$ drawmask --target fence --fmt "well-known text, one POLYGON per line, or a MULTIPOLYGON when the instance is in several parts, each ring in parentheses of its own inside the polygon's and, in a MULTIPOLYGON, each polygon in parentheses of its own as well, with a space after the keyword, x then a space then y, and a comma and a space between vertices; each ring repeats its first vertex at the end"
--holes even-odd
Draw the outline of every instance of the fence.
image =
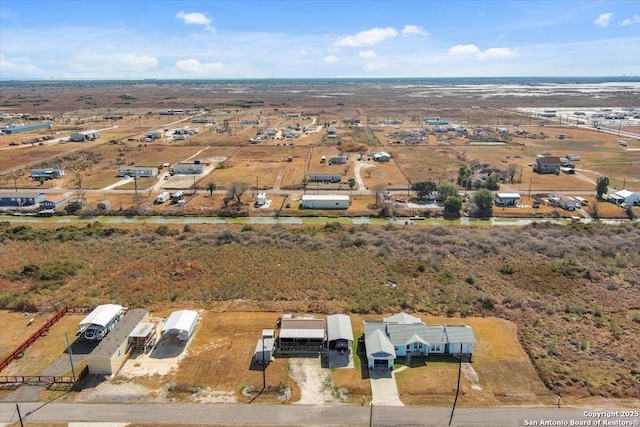
MULTIPOLYGON (((72 376, 68 375, 57 376, 49 375, 36 375, 32 376, 18 375, 13 375, 11 376, 0 376, 0 384, 40 384, 38 385, 47 384, 73 384, 74 380, 72 376)), ((80 372, 75 381, 80 381, 85 378, 88 373, 88 366, 85 366, 80 372)))
POLYGON ((42 336, 46 334, 49 328, 59 321, 61 318, 67 314, 68 308, 65 306, 41 327, 36 331, 26 340, 12 352, 1 361, 0 362, 0 372, 6 368, 12 361, 20 356, 23 352, 25 350, 33 344, 42 336))

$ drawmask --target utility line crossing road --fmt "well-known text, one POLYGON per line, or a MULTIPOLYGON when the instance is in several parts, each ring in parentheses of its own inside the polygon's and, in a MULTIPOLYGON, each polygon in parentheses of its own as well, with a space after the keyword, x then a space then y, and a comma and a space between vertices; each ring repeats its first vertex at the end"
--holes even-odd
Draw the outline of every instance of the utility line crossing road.
MULTIPOLYGON (((173 404, 79 403, 23 403, 19 405, 23 420, 34 423, 87 422, 110 422, 155 424, 170 423, 197 425, 235 425, 310 426, 448 426, 451 408, 401 407, 376 407, 340 406, 290 405, 197 404, 173 404), (374 421, 369 424, 371 413, 374 421)), ((638 426, 638 416, 622 415, 623 411, 613 411, 596 419, 596 410, 555 408, 507 408, 493 407, 489 408, 457 408, 452 422, 452 426, 491 426, 560 425, 592 425, 595 419, 624 423, 607 425, 638 426), (591 424, 579 424, 579 421, 591 420, 591 424)), ((15 403, 0 403, 0 423, 19 423, 15 403)))

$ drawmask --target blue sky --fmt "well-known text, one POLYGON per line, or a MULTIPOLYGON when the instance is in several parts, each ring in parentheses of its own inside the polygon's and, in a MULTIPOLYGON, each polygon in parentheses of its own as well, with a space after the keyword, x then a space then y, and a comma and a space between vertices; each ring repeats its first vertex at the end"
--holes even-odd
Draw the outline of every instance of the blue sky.
POLYGON ((347 1, 155 1, 83 0, 66 1, 46 0, 1 0, 0 5, 0 78, 70 79, 153 78, 260 78, 557 76, 605 76, 640 75, 640 1, 634 1, 347 1))

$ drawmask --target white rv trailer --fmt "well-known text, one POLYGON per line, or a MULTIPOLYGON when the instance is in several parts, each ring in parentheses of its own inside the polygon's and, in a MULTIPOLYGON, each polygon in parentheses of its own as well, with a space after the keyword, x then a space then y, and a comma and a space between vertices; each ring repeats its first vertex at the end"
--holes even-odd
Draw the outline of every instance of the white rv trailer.
POLYGON ((104 304, 97 307, 78 324, 79 331, 84 332, 84 338, 91 340, 102 340, 122 318, 124 315, 123 307, 121 305, 113 304, 104 304))

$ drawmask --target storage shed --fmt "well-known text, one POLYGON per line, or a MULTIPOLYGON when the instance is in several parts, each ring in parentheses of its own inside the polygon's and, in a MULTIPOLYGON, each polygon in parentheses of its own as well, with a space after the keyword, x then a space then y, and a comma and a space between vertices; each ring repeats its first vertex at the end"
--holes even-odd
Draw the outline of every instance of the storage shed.
POLYGON ((152 323, 142 322, 137 325, 129 335, 129 342, 133 349, 134 350, 140 350, 146 353, 149 350, 154 346, 157 340, 157 327, 156 323, 152 323))
POLYGON ((108 375, 112 375, 116 373, 124 363, 134 348, 130 345, 129 336, 139 323, 148 320, 149 314, 147 310, 143 309, 134 309, 128 311, 123 318, 105 338, 100 343, 91 353, 87 360, 88 364, 89 373, 93 374, 108 375))
POLYGON ((273 352, 275 345, 274 330, 263 330, 261 339, 257 341, 253 359, 255 363, 269 363, 273 361, 273 352))
POLYGON ((329 350, 347 351, 351 351, 353 347, 353 333, 349 315, 338 314, 327 316, 327 345, 329 350))
POLYGON ((161 332, 164 337, 167 334, 176 336, 181 341, 185 341, 192 335, 198 319, 198 312, 191 310, 182 310, 171 313, 164 325, 161 332))
POLYGON ((301 207, 311 209, 348 209, 350 205, 350 199, 349 195, 303 195, 302 200, 301 207))

